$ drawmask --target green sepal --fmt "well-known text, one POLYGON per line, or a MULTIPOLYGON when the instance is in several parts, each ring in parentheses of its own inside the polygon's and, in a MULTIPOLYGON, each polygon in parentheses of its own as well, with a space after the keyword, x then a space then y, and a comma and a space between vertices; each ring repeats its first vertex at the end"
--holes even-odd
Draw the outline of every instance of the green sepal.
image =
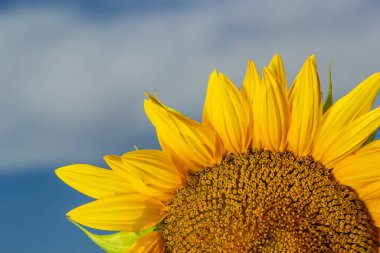
POLYGON ((363 145, 363 146, 368 144, 374 141, 377 133, 378 129, 374 131, 368 138, 363 145))
POLYGON ((325 113, 333 104, 332 86, 332 79, 331 62, 329 65, 328 75, 329 83, 328 94, 326 98, 325 102, 323 106, 323 113, 325 113))
POLYGON ((97 245, 108 253, 124 253, 131 248, 136 241, 141 237, 146 234, 153 231, 154 227, 143 230, 139 232, 120 232, 112 234, 104 235, 97 235, 90 232, 80 225, 74 221, 70 220, 73 223, 80 229, 97 245))

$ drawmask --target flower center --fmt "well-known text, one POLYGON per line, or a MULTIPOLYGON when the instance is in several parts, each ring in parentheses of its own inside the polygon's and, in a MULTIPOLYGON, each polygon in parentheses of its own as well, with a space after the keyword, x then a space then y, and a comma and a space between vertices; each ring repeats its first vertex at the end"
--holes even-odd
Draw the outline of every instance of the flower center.
POLYGON ((178 191, 176 196, 168 204, 168 216, 158 225, 157 230, 162 232, 165 239, 166 252, 347 252, 351 250, 358 252, 376 252, 377 230, 372 223, 366 207, 355 192, 348 187, 338 183, 324 166, 310 157, 297 157, 289 151, 280 153, 255 149, 242 154, 231 154, 220 164, 190 174, 188 185, 178 191))

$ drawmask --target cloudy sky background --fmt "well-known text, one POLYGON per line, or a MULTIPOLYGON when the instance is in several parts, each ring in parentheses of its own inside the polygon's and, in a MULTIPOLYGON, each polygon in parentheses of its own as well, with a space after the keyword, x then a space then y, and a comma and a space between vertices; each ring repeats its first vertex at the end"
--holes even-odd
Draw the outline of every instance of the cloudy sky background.
POLYGON ((132 144, 142 148, 158 148, 154 131, 143 111, 144 91, 155 92, 162 101, 196 119, 200 119, 208 77, 213 69, 225 72, 240 88, 248 58, 253 59, 262 70, 276 52, 282 54, 290 85, 307 56, 316 53, 321 83, 326 89, 328 64, 332 62, 334 93, 336 98, 343 95, 368 76, 380 70, 380 5, 378 1, 339 0, 329 1, 274 0, 258 3, 246 1, 123 1, 119 0, 71 1, 26 1, 0 1, 0 197, 3 201, 0 210, 0 252, 18 253, 23 251, 44 253, 53 252, 102 252, 94 246, 73 226, 63 218, 66 211, 88 200, 55 179, 53 169, 71 162, 92 164, 103 166, 102 156, 109 154, 121 154, 132 149, 132 144))

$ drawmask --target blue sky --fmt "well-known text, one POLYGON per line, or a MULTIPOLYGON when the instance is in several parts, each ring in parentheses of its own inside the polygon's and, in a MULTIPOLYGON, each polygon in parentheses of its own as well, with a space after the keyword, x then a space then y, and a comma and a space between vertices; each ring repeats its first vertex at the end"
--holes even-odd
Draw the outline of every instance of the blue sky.
POLYGON ((282 54, 290 84, 308 54, 316 53, 321 82, 325 90, 327 83, 327 70, 329 62, 333 63, 334 94, 340 97, 369 75, 380 71, 379 49, 380 41, 380 4, 376 1, 337 0, 331 1, 272 0, 257 4, 247 1, 100 1, 46 1, 0 1, 0 108, 2 119, 0 125, 0 185, 2 204, 1 209, 0 252, 17 253, 27 251, 31 253, 66 252, 101 252, 64 218, 66 211, 89 200, 59 181, 53 173, 55 168, 74 162, 104 166, 103 156, 109 154, 121 154, 132 149, 132 144, 142 148, 158 148, 154 131, 143 111, 144 91, 156 92, 162 101, 196 119, 200 118, 208 77, 213 69, 225 72, 239 87, 243 77, 247 60, 251 58, 262 68, 276 52, 282 54))

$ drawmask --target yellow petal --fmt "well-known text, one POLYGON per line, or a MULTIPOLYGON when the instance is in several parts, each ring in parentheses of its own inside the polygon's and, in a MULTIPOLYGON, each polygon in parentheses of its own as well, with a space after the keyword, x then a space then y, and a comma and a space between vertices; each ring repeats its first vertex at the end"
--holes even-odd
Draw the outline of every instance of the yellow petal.
POLYGON ((350 186, 356 190, 360 195, 364 194, 365 196, 373 194, 375 190, 380 190, 380 184, 378 188, 374 183, 380 181, 380 140, 376 140, 360 149, 355 153, 347 157, 334 165, 333 173, 335 178, 342 184, 350 186))
POLYGON ((161 189, 155 188, 145 182, 145 175, 140 174, 132 167, 124 163, 121 157, 114 155, 109 155, 104 157, 104 159, 106 162, 112 169, 116 173, 123 178, 123 180, 131 185, 133 189, 138 192, 148 196, 155 197, 163 201, 167 201, 173 195, 168 193, 168 192, 161 189))
POLYGON ((126 153, 122 156, 122 160, 125 165, 135 174, 144 181, 146 185, 163 191, 170 192, 174 191, 183 185, 183 180, 175 165, 172 161, 169 154, 162 151, 156 150, 138 150, 126 153))
POLYGON ((147 234, 139 239, 130 250, 126 252, 130 253, 164 253, 165 251, 165 242, 163 237, 161 233, 156 231, 148 234, 147 234))
POLYGON ((289 123, 289 107, 287 98, 274 75, 272 73, 268 68, 264 68, 263 79, 257 94, 253 109, 254 115, 254 138, 260 142, 263 148, 275 151, 282 151, 285 149, 287 142, 287 134, 289 123))
POLYGON ((241 92, 244 100, 247 102, 250 115, 250 132, 252 140, 252 144, 254 147, 261 148, 261 144, 257 138, 255 138, 255 129, 253 128, 254 124, 253 122, 255 119, 254 120, 253 110, 254 104, 255 99, 254 96, 257 95, 261 84, 261 80, 260 75, 256 66, 254 62, 250 60, 249 59, 247 66, 246 74, 243 83, 241 92))
POLYGON ((380 181, 375 181, 372 183, 370 183, 364 186, 362 186, 354 188, 359 195, 360 199, 364 201, 365 200, 369 200, 380 199, 380 181))
POLYGON ((359 149, 372 133, 374 131, 380 126, 380 107, 379 107, 361 116, 350 122, 337 134, 335 139, 326 147, 319 157, 319 160, 328 167, 331 168, 335 167, 335 164, 354 152, 359 149))
MULTIPOLYGON (((189 176, 188 172, 189 172, 186 168, 185 164, 180 160, 176 157, 172 155, 170 155, 172 160, 172 161, 176 167, 178 171, 182 177, 183 182, 185 185, 189 178, 189 176)), ((173 152, 167 152, 168 154, 173 154, 173 152)), ((219 150, 218 149, 217 153, 220 152, 224 152, 219 150)), ((224 151, 224 146, 223 149, 224 151)), ((163 139, 162 137, 161 139, 163 139)))
POLYGON ((276 78, 278 82, 278 83, 283 90, 284 94, 287 94, 287 86, 286 75, 282 60, 281 56, 279 54, 275 54, 268 66, 268 67, 276 78))
POLYGON ((324 152, 333 143, 334 143, 341 131, 346 125, 369 111, 377 94, 378 94, 380 87, 380 73, 377 73, 366 79, 348 94, 333 104, 330 108, 324 115, 320 131, 316 139, 313 153, 313 157, 318 160, 321 160, 324 152))
POLYGON ((251 141, 250 128, 249 130, 250 122, 250 118, 249 109, 241 94, 236 87, 226 76, 221 73, 217 74, 214 70, 209 79, 206 97, 203 112, 203 123, 213 129, 218 133, 222 140, 226 149, 228 152, 239 153, 246 151, 251 141))
POLYGON ((120 195, 94 201, 81 206, 74 209, 67 214, 69 218, 79 223, 92 228, 113 231, 139 231, 155 225, 161 221, 165 216, 167 212, 167 208, 159 200, 139 194, 129 194, 125 195, 120 195))
POLYGON ((135 181, 139 179, 137 175, 135 174, 125 166, 120 156, 114 155, 106 155, 108 156, 104 156, 104 159, 107 164, 112 170, 113 171, 121 177, 125 179, 127 181, 135 181))
POLYGON ((198 170, 221 161, 223 153, 221 148, 222 144, 216 133, 211 129, 185 116, 162 104, 156 99, 147 94, 149 99, 144 101, 145 110, 151 122, 156 128, 158 137, 162 148, 165 151, 172 154, 175 158, 180 160, 185 164, 186 168, 193 170, 198 170))
POLYGON ((291 113, 291 121, 288 134, 288 144, 291 150, 298 156, 305 156, 310 154, 312 150, 314 142, 320 128, 322 117, 322 99, 319 79, 314 55, 307 59, 295 80, 292 86, 292 92, 289 98, 289 101, 291 113))
POLYGON ((85 164, 76 164, 62 167, 56 170, 57 176, 64 182, 73 188, 86 195, 96 199, 116 195, 136 192, 131 185, 130 185, 117 175, 113 171, 85 164))
POLYGON ((260 75, 257 68, 255 64, 252 60, 248 60, 247 68, 245 77, 243 83, 241 92, 244 100, 247 102, 249 106, 252 106, 253 104, 255 91, 257 90, 260 83, 261 82, 260 75))

